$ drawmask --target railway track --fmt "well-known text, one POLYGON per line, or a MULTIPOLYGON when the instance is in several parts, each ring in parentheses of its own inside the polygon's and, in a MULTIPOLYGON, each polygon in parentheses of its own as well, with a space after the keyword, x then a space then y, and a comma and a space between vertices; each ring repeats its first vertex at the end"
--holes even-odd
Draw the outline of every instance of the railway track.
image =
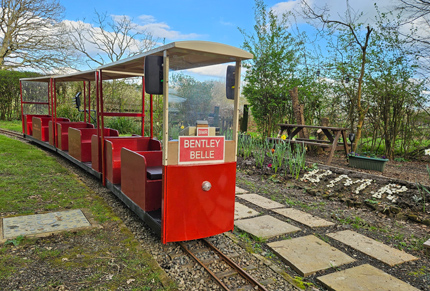
POLYGON ((11 137, 17 138, 23 141, 26 141, 26 139, 24 138, 22 133, 5 129, 0 128, 0 134, 5 135, 11 137))
POLYGON ((218 249, 207 239, 201 239, 196 241, 186 242, 178 242, 182 249, 207 271, 215 282, 225 290, 268 290, 248 274, 245 270, 240 267, 218 249))

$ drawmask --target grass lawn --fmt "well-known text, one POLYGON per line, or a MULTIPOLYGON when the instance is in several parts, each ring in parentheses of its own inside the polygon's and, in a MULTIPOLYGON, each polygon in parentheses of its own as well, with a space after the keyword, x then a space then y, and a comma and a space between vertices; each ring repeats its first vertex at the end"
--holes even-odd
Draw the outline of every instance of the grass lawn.
POLYGON ((54 290, 63 285, 66 290, 79 288, 95 290, 115 290, 119 288, 134 290, 162 290, 171 289, 171 286, 163 287, 162 280, 162 273, 151 257, 141 248, 138 242, 106 203, 67 169, 58 164, 55 158, 34 146, 0 135, 0 217, 23 215, 70 209, 87 209, 98 224, 103 227, 85 230, 64 232, 43 238, 27 238, 19 237, 0 245, 0 286, 6 290, 27 289, 30 285, 32 290, 54 290))
POLYGON ((22 132, 22 122, 21 120, 5 121, 1 121, 0 119, 0 128, 11 130, 19 132, 22 132))

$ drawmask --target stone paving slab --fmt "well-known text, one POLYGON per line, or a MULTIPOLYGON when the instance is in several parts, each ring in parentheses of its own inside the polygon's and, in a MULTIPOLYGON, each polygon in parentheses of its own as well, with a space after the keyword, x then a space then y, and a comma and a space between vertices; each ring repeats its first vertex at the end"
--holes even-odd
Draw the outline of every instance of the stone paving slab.
POLYGON ((236 194, 243 194, 248 193, 248 191, 240 188, 236 186, 235 191, 236 194))
POLYGON ((317 278, 320 282, 331 290, 340 291, 362 291, 366 290, 391 291, 417 291, 420 290, 374 267, 368 264, 367 264, 337 272, 317 278))
POLYGON ((236 220, 250 217, 259 215, 259 212, 256 211, 238 202, 235 202, 235 209, 234 220, 236 220))
POLYGON ((235 221, 235 225, 242 230, 253 235, 257 237, 264 238, 269 238, 277 236, 295 232, 300 231, 300 228, 294 226, 282 221, 275 218, 269 215, 265 215, 254 218, 246 219, 235 221))
POLYGON ((3 219, 3 239, 9 239, 17 237, 21 235, 31 235, 43 233, 49 233, 55 231, 59 231, 76 228, 87 227, 91 227, 90 223, 80 209, 72 210, 42 214, 13 217, 3 219))
POLYGON ((281 209, 274 209, 273 211, 286 217, 312 228, 317 227, 325 227, 334 225, 334 223, 325 220, 320 218, 293 208, 285 208, 281 209))
POLYGON ((248 194, 244 195, 237 195, 237 197, 238 197, 254 204, 260 207, 267 209, 272 209, 285 207, 286 206, 282 204, 257 194, 248 194))
POLYGON ((269 243, 268 246, 284 260, 288 264, 302 276, 308 276, 319 271, 336 267, 354 262, 355 260, 337 249, 331 246, 315 236, 310 235, 302 237, 286 240, 269 243))
POLYGON ((430 239, 426 241, 423 245, 426 252, 426 253, 430 255, 430 239))
POLYGON ((328 236, 345 244, 363 253, 387 264, 390 266, 394 266, 406 262, 411 261, 419 259, 418 258, 397 249, 388 246, 382 243, 350 230, 340 231, 341 232, 326 234, 328 236))

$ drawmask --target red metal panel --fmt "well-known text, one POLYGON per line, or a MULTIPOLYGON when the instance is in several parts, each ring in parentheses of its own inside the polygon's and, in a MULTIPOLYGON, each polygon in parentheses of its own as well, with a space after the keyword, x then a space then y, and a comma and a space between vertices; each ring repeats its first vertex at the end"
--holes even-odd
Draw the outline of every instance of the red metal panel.
POLYGON ((236 174, 236 162, 211 165, 164 166, 164 174, 162 210, 162 239, 163 243, 178 241, 191 240, 211 236, 234 229, 235 176, 236 174), (203 191, 202 184, 206 181, 210 182, 212 186, 209 191, 203 191))

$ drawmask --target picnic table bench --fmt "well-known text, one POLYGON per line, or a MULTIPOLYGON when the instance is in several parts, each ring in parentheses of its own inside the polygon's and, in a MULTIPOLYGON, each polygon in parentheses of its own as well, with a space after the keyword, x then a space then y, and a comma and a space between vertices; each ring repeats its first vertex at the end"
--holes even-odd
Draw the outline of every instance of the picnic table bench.
POLYGON ((278 137, 274 139, 272 137, 270 140, 278 142, 283 141, 293 143, 302 143, 306 145, 317 146, 330 149, 330 152, 327 161, 327 165, 330 165, 335 151, 338 147, 338 142, 341 135, 343 142, 342 142, 345 153, 346 159, 348 155, 348 146, 347 142, 346 135, 347 128, 324 126, 305 125, 293 124, 277 124, 280 128, 278 133, 278 137), (321 130, 327 138, 329 140, 320 140, 300 138, 295 137, 306 128, 321 130), (285 140, 281 138, 285 130, 287 133, 285 140))

